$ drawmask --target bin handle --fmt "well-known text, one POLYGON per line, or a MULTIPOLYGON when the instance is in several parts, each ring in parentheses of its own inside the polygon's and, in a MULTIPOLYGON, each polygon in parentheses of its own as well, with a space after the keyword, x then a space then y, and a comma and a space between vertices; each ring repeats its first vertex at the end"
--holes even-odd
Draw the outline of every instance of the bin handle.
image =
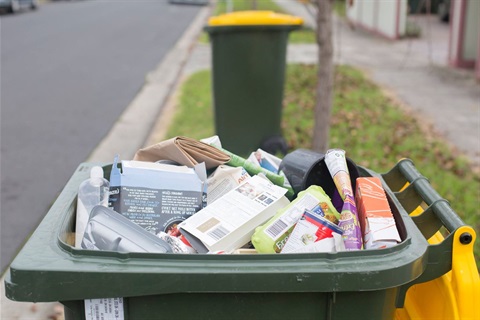
POLYGON ((428 179, 419 173, 411 159, 401 159, 391 171, 381 176, 389 187, 394 185, 398 191, 394 191, 390 188, 401 205, 409 214, 415 224, 427 241, 443 227, 448 230, 449 234, 445 236, 441 242, 437 243, 431 243, 428 248, 428 264, 423 274, 412 282, 406 285, 400 287, 397 297, 396 306, 402 308, 407 290, 413 285, 436 279, 452 269, 452 254, 454 243, 458 241, 461 246, 468 246, 472 247, 471 243, 475 237, 475 232, 472 228, 467 226, 452 208, 447 200, 441 197, 431 185, 428 179), (423 211, 419 212, 419 206, 423 211), (462 231, 459 235, 457 231, 462 231))
MULTIPOLYGON (((415 208, 423 202, 428 206, 422 214, 418 215, 413 215, 412 218, 427 239, 431 237, 433 230, 429 231, 422 228, 428 226, 433 220, 433 214, 450 233, 461 227, 466 225, 452 208, 447 200, 441 197, 431 185, 428 179, 421 175, 414 165, 412 160, 408 159, 402 159, 397 164, 397 169, 410 185, 402 191, 394 193, 407 211, 413 211, 412 203, 418 203, 415 208), (416 193, 417 197, 412 197, 412 193, 416 193)), ((438 226, 437 231, 442 226, 438 226)))

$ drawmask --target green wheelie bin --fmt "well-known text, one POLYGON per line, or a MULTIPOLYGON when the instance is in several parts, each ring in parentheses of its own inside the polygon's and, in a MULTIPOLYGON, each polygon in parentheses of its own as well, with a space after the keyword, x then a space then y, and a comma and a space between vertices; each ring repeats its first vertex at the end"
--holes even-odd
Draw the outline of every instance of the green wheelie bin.
MULTIPOLYGON (((396 310, 404 306, 405 294, 411 286, 438 278, 452 269, 452 248, 455 244, 465 247, 472 254, 475 231, 464 223, 415 168, 409 159, 400 161, 390 172, 379 174, 359 166, 359 176, 379 176, 385 189, 402 242, 392 248, 328 253, 276 254, 185 254, 97 251, 73 247, 77 191, 81 182, 88 178, 91 167, 98 164, 84 163, 80 165, 41 223, 12 263, 5 279, 5 295, 14 301, 43 302, 60 301, 65 307, 65 320, 92 320, 101 319, 90 312, 92 303, 102 304, 113 311, 112 319, 170 319, 174 314, 177 319, 352 319, 379 320, 394 319, 396 310), (428 243, 427 237, 444 227, 451 234, 434 246, 428 243), (407 213, 420 204, 427 206, 422 215, 413 218, 407 213), (461 231, 460 241, 456 237, 457 230, 461 231)), ((463 299, 473 301, 479 296, 462 294, 463 299)), ((104 165, 104 173, 108 178, 112 165, 104 165)))
POLYGON ((281 152, 286 153, 287 145, 281 134, 281 120, 287 44, 290 32, 301 27, 303 23, 302 18, 266 11, 241 11, 209 18, 208 24, 205 28, 210 37, 212 52, 212 72, 214 115, 216 132, 222 139, 222 145, 227 149, 239 155, 246 156, 259 147, 271 153, 281 152))

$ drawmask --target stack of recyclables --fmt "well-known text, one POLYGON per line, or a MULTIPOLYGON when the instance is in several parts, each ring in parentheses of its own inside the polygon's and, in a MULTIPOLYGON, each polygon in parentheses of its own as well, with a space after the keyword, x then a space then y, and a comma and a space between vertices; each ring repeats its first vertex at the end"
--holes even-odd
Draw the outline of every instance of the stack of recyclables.
MULTIPOLYGON (((200 319, 347 319, 407 319, 420 313, 418 306, 408 298, 409 289, 426 292, 431 289, 430 283, 453 273, 461 285, 469 284, 468 289, 456 286, 453 290, 464 300, 449 303, 455 315, 478 317, 473 304, 479 297, 479 284, 472 252, 476 233, 462 221, 451 208, 432 188, 426 179, 418 173, 410 160, 401 160, 390 172, 380 174, 359 166, 359 177, 378 177, 383 186, 402 241, 395 246, 383 249, 320 253, 233 255, 150 253, 128 253, 79 249, 74 247, 71 238, 74 230, 78 185, 88 177, 91 168, 99 164, 84 163, 79 166, 42 222, 13 262, 5 281, 7 297, 12 300, 39 302, 59 301, 65 305, 65 319, 87 319, 85 300, 122 297, 124 319, 170 318, 172 313, 179 319, 195 318, 200 319), (428 242, 444 226, 451 234, 432 245, 428 242), (422 204, 427 207, 416 218, 409 215, 422 204), (463 257, 462 264, 455 262, 452 251, 463 257), (402 308, 406 300, 411 309, 402 308)), ((421 306, 428 315, 431 302, 426 298, 421 306)), ((112 165, 102 165, 106 177, 110 176, 112 165)), ((454 294, 447 299, 456 299, 454 294)))

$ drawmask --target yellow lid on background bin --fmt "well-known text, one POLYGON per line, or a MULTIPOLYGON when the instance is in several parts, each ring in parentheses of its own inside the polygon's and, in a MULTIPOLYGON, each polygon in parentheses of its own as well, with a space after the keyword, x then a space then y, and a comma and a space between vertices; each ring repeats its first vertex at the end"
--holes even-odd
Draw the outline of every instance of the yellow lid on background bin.
POLYGON ((299 25, 303 24, 303 19, 299 17, 283 14, 276 13, 272 11, 236 11, 238 12, 229 13, 217 16, 211 17, 208 22, 208 26, 224 26, 247 25, 299 25))

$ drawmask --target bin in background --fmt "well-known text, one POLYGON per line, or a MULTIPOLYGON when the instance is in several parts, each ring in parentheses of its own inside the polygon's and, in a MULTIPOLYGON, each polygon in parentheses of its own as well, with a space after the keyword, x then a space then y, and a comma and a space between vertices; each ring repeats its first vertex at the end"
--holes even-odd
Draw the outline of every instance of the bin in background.
MULTIPOLYGON (((179 319, 354 319, 382 320, 395 318, 396 307, 403 307, 405 294, 410 286, 440 277, 452 269, 452 247, 458 245, 458 230, 471 236, 468 244, 460 244, 464 251, 472 250, 475 232, 463 223, 446 202, 441 200, 424 178, 417 175, 411 162, 403 160, 389 174, 381 175, 359 166, 359 176, 378 176, 382 181, 403 242, 393 248, 333 253, 233 255, 125 253, 76 249, 73 245, 76 197, 79 184, 87 178, 93 164, 81 164, 39 226, 12 263, 5 281, 6 294, 9 299, 19 301, 42 302, 60 301, 64 304, 66 320, 85 319, 84 299, 124 297, 125 319, 170 319, 172 315, 179 319), (429 234, 444 226, 451 234, 438 244, 430 245, 426 240, 429 234), (414 219, 407 214, 417 200, 427 205, 425 213, 414 219), (398 193, 406 182, 412 186, 398 193)), ((476 289, 462 295, 463 299, 478 299, 478 273, 476 282, 470 281, 476 289)), ((109 176, 111 164, 104 167, 105 176, 109 176)), ((455 288, 462 294, 463 288, 455 288)), ((466 310, 472 314, 479 311, 466 310)))
POLYGON ((210 0, 169 0, 169 3, 172 4, 193 5, 208 5, 209 1, 210 0))
POLYGON ((303 23, 302 18, 266 11, 241 11, 209 18, 208 24, 205 28, 209 35, 212 49, 212 82, 215 126, 216 134, 220 136, 224 148, 242 156, 246 156, 259 147, 273 154, 279 152, 286 153, 287 145, 282 136, 281 125, 282 104, 284 87, 287 45, 289 33, 293 30, 300 28, 303 23))

